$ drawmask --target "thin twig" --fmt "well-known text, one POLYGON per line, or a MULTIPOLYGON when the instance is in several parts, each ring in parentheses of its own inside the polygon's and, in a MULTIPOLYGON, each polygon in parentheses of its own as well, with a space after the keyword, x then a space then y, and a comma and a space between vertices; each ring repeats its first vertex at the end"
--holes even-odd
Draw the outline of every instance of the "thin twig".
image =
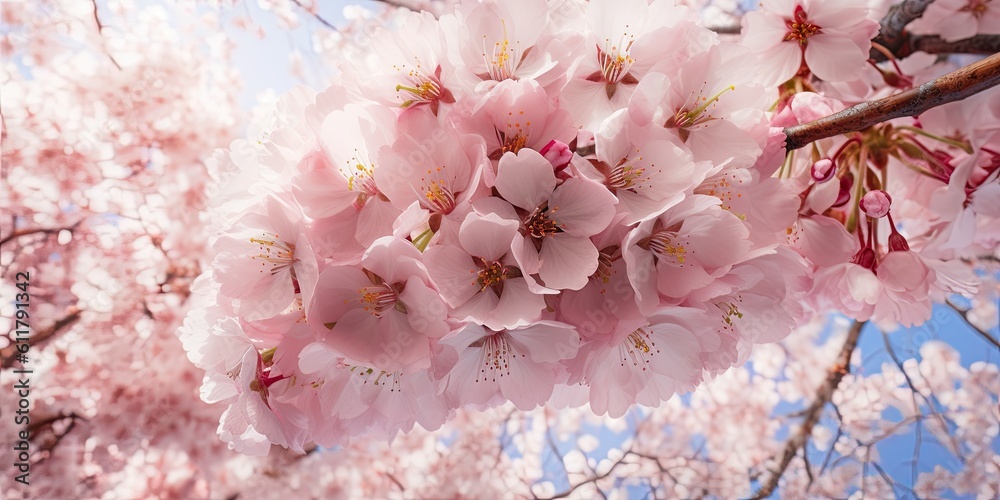
POLYGON ((1000 84, 1000 54, 995 54, 977 62, 928 82, 914 89, 880 99, 863 103, 814 121, 785 128, 787 150, 794 150, 818 140, 842 134, 859 131, 888 120, 908 116, 916 116, 935 107, 965 98, 1000 84))
POLYGON ((738 24, 731 24, 729 25, 722 25, 718 26, 708 27, 708 29, 718 34, 731 35, 740 35, 742 27, 738 24))
POLYGON ((391 7, 403 8, 414 11, 419 11, 418 9, 414 9, 411 5, 407 5, 405 2, 401 2, 394 0, 373 0, 376 2, 385 4, 391 7))
POLYGON ((631 453, 627 450, 623 454, 605 473, 596 475, 581 482, 573 485, 569 489, 550 497, 546 497, 545 500, 551 500, 568 497, 578 489, 588 484, 594 483, 596 488, 597 482, 611 475, 617 467, 623 463, 624 461, 631 453))
POLYGON ((111 61, 115 66, 119 70, 123 69, 112 54, 108 51, 105 43, 104 42, 103 34, 104 26, 100 19, 99 14, 98 6, 96 0, 91 0, 93 5, 93 16, 98 29, 98 33, 101 38, 101 42, 104 48, 104 52, 106 53, 111 61))
MULTIPOLYGON (((882 332, 883 341, 887 352, 899 370, 911 391, 911 396, 919 395, 925 402, 931 415, 937 420, 943 429, 948 429, 948 420, 938 412, 932 400, 934 396, 932 391, 930 396, 924 395, 916 386, 907 371, 906 371, 902 362, 896 354, 888 338, 888 333, 882 332)), ((957 457, 964 463, 958 442, 952 435, 949 435, 953 454, 957 457)), ((914 400, 915 411, 919 414, 917 401, 914 400)))
POLYGON ((815 425, 819 421, 822 410, 831 399, 843 378, 850 371, 850 361, 859 339, 862 329, 866 322, 855 321, 849 329, 847 337, 833 366, 828 370, 826 378, 817 389, 815 398, 809 407, 804 421, 791 438, 787 441, 778 467, 755 494, 751 498, 758 499, 766 498, 771 495, 777 487, 782 475, 797 454, 799 449, 803 448, 815 425))
POLYGON ((1000 350, 1000 342, 989 333, 972 323, 968 317, 969 311, 959 307, 949 299, 946 299, 945 303, 952 309, 960 315, 964 322, 985 340, 1000 350))
POLYGON ((43 233, 46 234, 57 234, 64 230, 72 231, 83 222, 81 220, 69 226, 53 228, 40 227, 36 228, 23 229, 14 231, 10 234, 0 239, 0 247, 14 239, 33 234, 43 233))
POLYGON ((291 0, 293 3, 310 15, 322 24, 330 29, 335 31, 339 31, 334 25, 312 9, 307 7, 300 2, 300 0, 291 0))

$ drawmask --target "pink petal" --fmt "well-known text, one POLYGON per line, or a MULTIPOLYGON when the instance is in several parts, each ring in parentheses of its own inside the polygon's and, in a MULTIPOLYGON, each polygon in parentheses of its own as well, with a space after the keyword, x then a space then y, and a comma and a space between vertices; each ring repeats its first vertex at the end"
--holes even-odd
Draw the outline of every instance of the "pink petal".
POLYGON ((517 233, 519 224, 515 221, 504 219, 497 215, 492 213, 480 216, 470 213, 462 224, 459 234, 459 239, 464 249, 471 255, 492 261, 500 259, 504 255, 509 252, 513 239, 517 233))
POLYGON ((614 216, 616 199, 605 187, 592 181, 578 178, 573 178, 565 181, 553 192, 549 202, 549 208, 552 219, 556 220, 564 232, 576 236, 590 236, 598 233, 606 228, 614 216))
POLYGON ((413 330, 431 338, 439 338, 448 333, 450 329, 445 320, 447 316, 447 309, 437 292, 426 286, 420 277, 412 276, 406 282, 406 287, 400 295, 400 299, 405 305, 407 309, 406 317, 410 326, 413 330))
POLYGON ((883 287, 881 281, 869 270, 858 265, 849 264, 845 277, 847 284, 847 290, 852 298, 857 301, 867 304, 876 304, 883 293, 883 287))
POLYGON ((576 236, 565 233, 558 233, 544 238, 539 255, 540 260, 539 277, 544 281, 546 288, 579 290, 588 283, 589 277, 597 268, 598 251, 589 238, 576 236))
MULTIPOLYGON (((544 296, 533 293, 529 290, 524 278, 505 279, 503 291, 494 309, 484 323, 488 327, 495 330, 514 328, 528 324, 537 319, 545 306, 544 296)), ((493 292, 488 290, 479 295, 493 292)))
POLYGON ((308 321, 316 334, 325 336, 330 329, 325 325, 336 322, 348 311, 358 306, 345 302, 358 297, 358 290, 371 284, 370 280, 358 269, 353 267, 331 266, 323 270, 319 276, 313 297, 313 303, 309 308, 310 313, 308 321))
POLYGON ((393 234, 392 227, 393 223, 401 211, 388 202, 382 201, 378 199, 369 199, 362 208, 359 214, 355 237, 360 244, 367 247, 380 237, 393 234))
POLYGON ((479 287, 476 283, 478 268, 467 253, 456 247, 445 245, 430 247, 423 253, 423 260, 433 281, 437 287, 443 299, 453 308, 463 304, 479 291, 479 287))
POLYGON ((865 65, 867 54, 850 39, 839 36, 823 34, 819 34, 809 38, 805 53, 805 60, 810 69, 818 78, 828 81, 846 81, 858 79, 858 74, 865 65))
POLYGON ((545 402, 551 396, 555 380, 555 373, 553 367, 535 362, 529 358, 518 356, 511 356, 509 363, 509 373, 497 379, 501 394, 508 398, 514 406, 523 411, 528 411, 545 402))
POLYGON ((327 344, 323 342, 313 342, 305 347, 299 354, 298 364, 299 368, 304 373, 309 374, 322 371, 336 365, 338 357, 343 356, 327 344))
POLYGON ((552 321, 541 321, 528 327, 508 331, 512 342, 523 348, 522 352, 527 354, 530 359, 536 362, 554 362, 574 357, 577 353, 580 343, 579 336, 571 325, 552 321))
POLYGON ((460 321, 471 321, 479 323, 484 323, 496 307, 500 299, 497 296, 492 290, 488 289, 480 292, 477 288, 476 293, 468 300, 459 306, 455 306, 452 316, 460 321))
POLYGON ((697 379, 701 373, 700 352, 700 346, 693 333, 680 326, 668 323, 652 324, 649 328, 651 332, 650 336, 655 345, 650 348, 659 350, 650 359, 649 368, 655 372, 669 377, 685 384, 697 379))
POLYGON ((556 186, 556 179, 551 165, 540 153, 526 148, 519 151, 516 155, 509 152, 504 154, 500 159, 496 181, 496 188, 504 199, 516 206, 530 211, 537 207, 549 198, 556 186))

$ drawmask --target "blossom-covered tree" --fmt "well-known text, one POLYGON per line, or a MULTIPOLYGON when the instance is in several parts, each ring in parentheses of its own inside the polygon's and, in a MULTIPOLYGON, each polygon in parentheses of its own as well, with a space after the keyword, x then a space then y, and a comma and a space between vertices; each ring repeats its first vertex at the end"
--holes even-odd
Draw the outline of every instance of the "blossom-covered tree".
MULTIPOLYGON (((870 2, 766 1, 750 13, 726 2, 527 0, 388 2, 346 9, 342 26, 316 1, 179 3, 172 7, 51 0, 7 5, 3 12, 3 217, 0 228, 4 323, 2 386, 10 387, 31 371, 30 423, 22 425, 0 407, 0 429, 12 440, 29 431, 31 485, 7 473, 0 481, 5 497, 209 498, 510 496, 540 498, 615 496, 995 496, 1000 494, 997 313, 1000 176, 999 55, 976 60, 949 55, 995 53, 1000 30, 988 2, 870 2), (254 16, 272 17, 288 32, 309 31, 319 79, 245 113, 236 105, 237 90, 256 75, 238 72, 226 32, 266 33, 254 16), (30 355, 19 359, 17 315, 30 303, 30 355)), ((290 53, 288 72, 305 77, 303 55, 290 53)), ((0 452, 5 464, 19 461, 13 444, 0 452)))

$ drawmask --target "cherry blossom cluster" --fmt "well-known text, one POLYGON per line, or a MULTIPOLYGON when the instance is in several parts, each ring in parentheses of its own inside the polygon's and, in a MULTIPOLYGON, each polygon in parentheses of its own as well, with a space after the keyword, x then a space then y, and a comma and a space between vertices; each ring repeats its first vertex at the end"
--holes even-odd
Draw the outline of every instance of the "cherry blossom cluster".
POLYGON ((416 425, 437 429, 457 407, 489 408, 508 401, 523 411, 541 404, 588 405, 595 413, 621 417, 635 402, 653 407, 746 360, 754 344, 778 341, 813 310, 838 309, 856 319, 914 324, 929 317, 931 300, 974 289, 977 279, 960 257, 995 251, 996 156, 992 147, 996 93, 961 104, 983 116, 957 138, 947 118, 967 108, 942 107, 940 119, 900 120, 786 153, 782 129, 927 79, 927 59, 876 64, 867 58, 881 15, 863 3, 767 2, 746 17, 740 42, 725 41, 701 24, 696 11, 668 0, 463 2, 452 14, 402 13, 395 29, 373 32, 368 53, 341 62, 337 79, 321 93, 302 87, 283 97, 250 134, 217 159, 213 214, 213 263, 193 286, 196 304, 180 334, 192 361, 207 372, 202 399, 227 405, 218 432, 236 451, 264 455, 273 443, 301 453, 307 443, 335 447, 363 435, 391 437, 416 425))

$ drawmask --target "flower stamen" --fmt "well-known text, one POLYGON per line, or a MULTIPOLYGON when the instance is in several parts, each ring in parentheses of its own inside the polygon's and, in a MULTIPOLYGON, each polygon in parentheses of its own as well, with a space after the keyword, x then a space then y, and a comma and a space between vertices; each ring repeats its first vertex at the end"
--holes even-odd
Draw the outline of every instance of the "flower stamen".
POLYGON ((262 260, 262 273, 270 263, 271 267, 269 272, 273 275, 278 273, 287 268, 290 268, 296 261, 294 255, 295 249, 295 245, 284 241, 276 234, 270 234, 264 233, 261 238, 256 238, 252 237, 248 240, 252 243, 258 244, 260 249, 259 253, 250 257, 254 260, 262 260))

